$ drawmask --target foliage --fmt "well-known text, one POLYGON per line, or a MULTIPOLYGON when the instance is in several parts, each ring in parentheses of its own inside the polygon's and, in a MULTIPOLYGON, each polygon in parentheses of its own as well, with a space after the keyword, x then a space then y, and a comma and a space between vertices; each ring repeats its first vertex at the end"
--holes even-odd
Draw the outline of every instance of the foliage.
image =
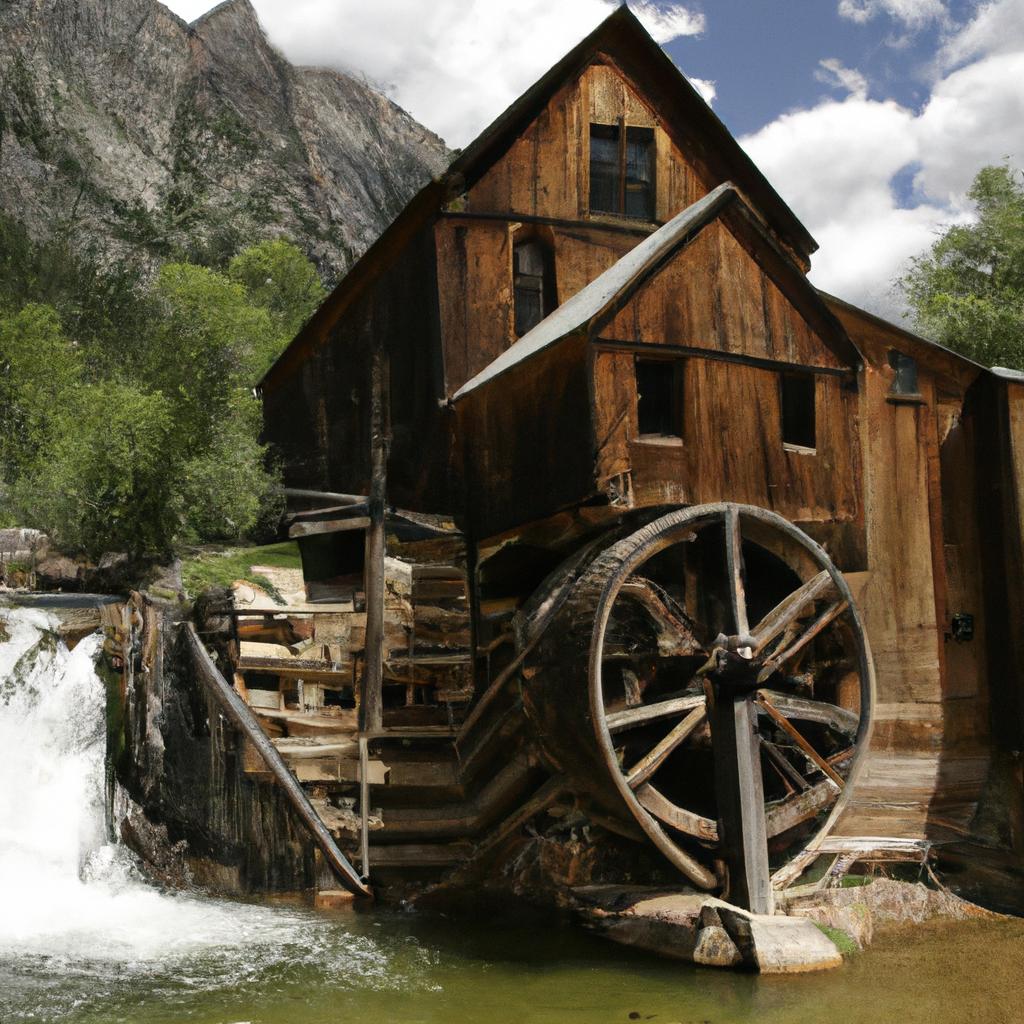
POLYGON ((977 211, 974 223, 951 226, 934 244, 929 252, 915 259, 910 270, 901 283, 919 329, 936 340, 986 366, 1001 365, 1024 370, 1024 175, 1008 166, 987 166, 978 173, 968 194, 977 211))
MULTIPOLYGON (((280 335, 287 341, 295 335, 327 295, 313 265, 293 245, 279 239, 258 243, 233 258, 228 267, 228 276, 245 288, 252 302, 267 310, 274 319, 280 335)), ((261 370, 268 369, 271 360, 261 370)))
POLYGON ((153 275, 75 250, 63 239, 34 244, 14 221, 0 214, 0 522, 34 526, 51 533, 62 547, 95 556, 105 551, 125 551, 138 558, 168 556, 179 544, 238 540, 275 531, 283 506, 278 475, 259 440, 260 412, 252 388, 324 294, 313 266, 296 248, 283 241, 264 243, 236 254, 226 272, 183 262, 165 264, 153 275))
POLYGON ((845 956, 849 956, 858 952, 859 948, 853 937, 843 930, 819 923, 815 922, 817 928, 831 940, 841 955, 845 956))
POLYGON ((51 435, 64 396, 79 379, 78 355, 63 333, 56 311, 49 306, 29 304, 14 315, 0 316, 0 481, 12 481, 32 466, 51 435))
POLYGON ((240 549, 229 552, 201 552, 183 561, 182 568, 182 580, 186 590, 192 594, 198 594, 211 587, 230 587, 237 579, 253 583, 270 593, 275 599, 279 598, 276 589, 265 577, 252 571, 254 565, 293 569, 302 569, 298 546, 295 542, 285 542, 266 546, 240 549))
POLYGON ((79 388, 66 395, 51 438, 32 469, 14 484, 14 503, 28 522, 43 524, 61 546, 96 556, 106 551, 124 551, 135 557, 166 555, 171 549, 180 521, 181 496, 176 492, 173 475, 167 472, 167 458, 173 431, 172 403, 163 395, 145 391, 132 384, 111 381, 79 388))

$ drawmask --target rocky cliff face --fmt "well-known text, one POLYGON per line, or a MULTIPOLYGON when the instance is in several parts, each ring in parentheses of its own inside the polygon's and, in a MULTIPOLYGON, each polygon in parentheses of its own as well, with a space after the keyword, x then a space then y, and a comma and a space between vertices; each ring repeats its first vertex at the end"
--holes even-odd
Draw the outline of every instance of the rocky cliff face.
POLYGON ((189 26, 156 0, 0 0, 0 208, 40 239, 62 230, 115 255, 151 260, 182 256, 215 259, 257 239, 281 235, 297 241, 333 278, 374 240, 421 184, 445 167, 449 155, 442 141, 365 83, 334 71, 294 67, 270 46, 248 0, 229 0, 189 26))

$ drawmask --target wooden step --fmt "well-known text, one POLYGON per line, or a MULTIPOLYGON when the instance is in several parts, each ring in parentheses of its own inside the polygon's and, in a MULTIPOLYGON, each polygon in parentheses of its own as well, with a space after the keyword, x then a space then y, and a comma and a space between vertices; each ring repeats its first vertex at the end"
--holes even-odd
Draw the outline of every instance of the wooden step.
POLYGON ((472 844, 467 842, 432 844, 396 844, 370 847, 370 865, 371 873, 378 868, 430 867, 447 867, 463 862, 470 856, 473 850, 472 844))

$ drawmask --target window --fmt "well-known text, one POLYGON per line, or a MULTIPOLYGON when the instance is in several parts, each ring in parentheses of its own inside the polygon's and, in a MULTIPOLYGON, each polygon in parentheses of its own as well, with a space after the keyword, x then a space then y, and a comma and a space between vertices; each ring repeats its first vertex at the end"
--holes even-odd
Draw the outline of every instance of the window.
POLYGON ((625 127, 620 121, 619 125, 592 124, 590 131, 590 211, 596 213, 610 213, 648 221, 654 219, 654 134, 651 128, 625 127))
POLYGON ((889 364, 895 372, 891 388, 891 394, 916 396, 919 392, 916 360, 896 350, 889 350, 889 364))
POLYGON ((781 403, 782 437, 784 444, 811 450, 816 448, 815 409, 815 379, 812 374, 783 374, 781 378, 781 403))
POLYGON ((643 359, 637 358, 635 364, 637 394, 638 426, 639 437, 655 438, 659 437, 682 438, 682 361, 667 359, 643 359))
POLYGON ((556 305, 553 251, 539 238, 531 238, 514 245, 513 251, 514 305, 514 324, 516 336, 520 338, 554 310, 556 305))

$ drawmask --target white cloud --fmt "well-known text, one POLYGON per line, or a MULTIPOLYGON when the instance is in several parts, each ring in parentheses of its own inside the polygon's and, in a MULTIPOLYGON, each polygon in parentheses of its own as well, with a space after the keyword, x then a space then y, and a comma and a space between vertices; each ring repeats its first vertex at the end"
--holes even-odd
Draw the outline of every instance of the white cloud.
POLYGON ((1024 0, 991 0, 979 8, 974 18, 965 26, 958 29, 947 38, 939 53, 938 66, 940 70, 948 70, 974 58, 1024 50, 1024 0))
MULTIPOLYGON (((252 0, 270 39, 295 63, 333 67, 365 74, 406 110, 455 146, 464 146, 582 38, 620 5, 614 0, 520 0, 514 5, 488 0, 376 0, 288 0, 252 0)), ((632 5, 636 14, 660 43, 703 32, 705 18, 685 4, 639 0, 632 5)), ((191 18, 212 5, 194 0, 168 0, 169 7, 191 18)))
POLYGON ((701 35, 705 28, 705 16, 701 13, 692 11, 680 4, 661 4, 646 0, 636 0, 631 6, 635 14, 655 40, 661 45, 683 36, 701 35))
POLYGON ((815 73, 815 78, 819 81, 830 86, 844 89, 852 96, 863 98, 867 97, 868 83, 866 78, 861 72, 843 65, 841 61, 835 58, 819 60, 819 68, 815 73))
POLYGON ((911 27, 920 27, 931 21, 944 21, 948 15, 945 3, 941 0, 839 0, 838 11, 840 16, 859 24, 864 24, 882 13, 911 27))
POLYGON ((717 93, 717 89, 715 81, 690 76, 686 76, 689 82, 709 105, 712 105, 717 93))
POLYGON ((1020 17, 1024 0, 997 0, 982 7, 971 23, 950 34, 944 44, 929 98, 917 111, 890 101, 869 101, 857 73, 833 61, 821 61, 822 74, 851 93, 844 101, 826 100, 809 109, 787 113, 741 142, 820 243, 811 277, 818 285, 886 315, 898 316, 901 306, 891 284, 912 256, 924 251, 942 228, 970 217, 964 195, 979 167, 1009 158, 1019 166, 1024 162, 1024 30, 1020 17), (912 182, 911 196, 897 194, 898 174, 905 193, 912 182))

